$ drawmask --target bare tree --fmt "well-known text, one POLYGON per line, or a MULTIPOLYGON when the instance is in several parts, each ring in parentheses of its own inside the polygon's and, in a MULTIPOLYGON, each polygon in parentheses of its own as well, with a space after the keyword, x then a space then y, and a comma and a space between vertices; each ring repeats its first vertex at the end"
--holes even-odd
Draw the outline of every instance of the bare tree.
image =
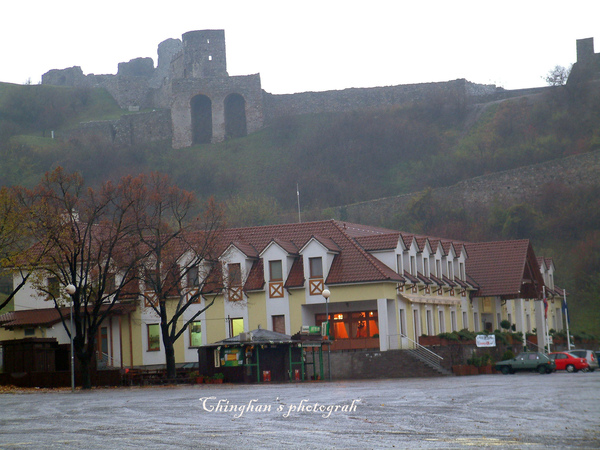
POLYGON ((568 68, 558 65, 556 65, 552 70, 548 72, 544 78, 547 84, 551 86, 561 86, 565 85, 569 77, 571 70, 572 66, 568 68))
POLYGON ((0 277, 5 277, 7 288, 0 300, 0 310, 9 304, 15 296, 27 282, 31 273, 30 268, 38 263, 48 250, 47 246, 39 245, 35 255, 29 255, 28 250, 33 244, 34 230, 37 224, 31 219, 30 210, 26 205, 19 201, 20 189, 3 187, 0 190, 0 277))
POLYGON ((137 199, 134 194, 139 180, 129 177, 124 179, 116 186, 108 182, 96 191, 90 188, 85 188, 83 178, 78 174, 68 174, 61 167, 54 171, 46 174, 39 186, 33 191, 24 191, 24 201, 29 202, 31 218, 38 224, 35 235, 38 244, 30 249, 30 254, 36 254, 41 247, 48 249, 34 275, 34 285, 41 295, 53 302, 60 313, 65 330, 73 340, 74 352, 81 365, 83 388, 91 388, 90 364, 95 354, 96 335, 102 322, 120 302, 121 293, 134 278, 139 261, 143 258, 136 240, 133 208, 137 199), (71 283, 76 287, 75 293, 71 295, 74 329, 69 328, 70 318, 62 313, 60 307, 68 303, 63 288, 71 283))
POLYGON ((138 228, 138 238, 146 255, 142 271, 143 282, 145 289, 142 294, 145 305, 153 310, 160 319, 161 335, 165 351, 167 371, 167 377, 174 378, 176 374, 174 343, 184 332, 187 326, 214 303, 214 297, 206 302, 202 308, 193 308, 194 313, 185 320, 184 315, 195 304, 199 303, 207 281, 207 275, 215 261, 215 250, 223 224, 223 211, 211 198, 198 216, 193 216, 197 201, 192 193, 183 190, 173 185, 167 176, 154 173, 145 178, 139 186, 140 190, 136 196, 143 200, 136 204, 136 215, 135 222, 138 228))

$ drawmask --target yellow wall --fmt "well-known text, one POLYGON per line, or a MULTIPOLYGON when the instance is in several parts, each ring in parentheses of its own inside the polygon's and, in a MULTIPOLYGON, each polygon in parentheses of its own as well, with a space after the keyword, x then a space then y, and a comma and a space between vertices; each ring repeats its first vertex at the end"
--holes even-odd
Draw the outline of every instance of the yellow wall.
POLYGON ((249 323, 247 324, 248 330, 252 330, 257 329, 259 325, 264 329, 268 328, 266 309, 265 292, 253 292, 248 294, 247 299, 248 319, 249 323))
POLYGON ((210 343, 219 341, 224 339, 227 337, 225 333, 224 310, 223 296, 219 295, 215 300, 214 304, 205 312, 206 324, 206 336, 207 338, 206 342, 210 343))
POLYGON ((331 294, 329 301, 330 303, 380 299, 386 298, 389 299, 396 299, 396 283, 375 283, 373 284, 334 286, 330 288, 331 294))

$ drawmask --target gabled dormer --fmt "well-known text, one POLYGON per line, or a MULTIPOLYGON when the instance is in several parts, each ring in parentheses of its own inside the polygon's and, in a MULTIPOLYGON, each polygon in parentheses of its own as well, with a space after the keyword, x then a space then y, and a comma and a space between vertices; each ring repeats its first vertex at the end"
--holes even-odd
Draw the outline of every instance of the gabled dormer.
POLYGON ((321 296, 327 277, 335 256, 339 254, 341 250, 339 246, 330 238, 313 235, 299 251, 303 266, 302 268, 305 275, 308 279, 308 296, 321 296))
POLYGON ((237 241, 231 243, 221 255, 219 259, 222 265, 223 282, 227 299, 230 301, 242 301, 244 286, 253 267, 258 259, 258 253, 254 247, 248 244, 237 241))
POLYGON ((299 248, 292 242, 279 239, 272 239, 264 248, 259 255, 263 260, 265 280, 268 286, 267 295, 268 298, 284 298, 284 286, 295 259, 299 257, 299 248))

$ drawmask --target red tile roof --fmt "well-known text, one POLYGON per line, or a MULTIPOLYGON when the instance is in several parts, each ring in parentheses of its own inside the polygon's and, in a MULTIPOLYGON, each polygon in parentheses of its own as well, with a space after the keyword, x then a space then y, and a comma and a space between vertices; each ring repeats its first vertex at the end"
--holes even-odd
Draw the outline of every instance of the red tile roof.
MULTIPOLYGON (((70 308, 64 307, 59 311, 55 308, 48 308, 14 311, 0 315, 0 326, 5 328, 26 327, 47 327, 55 324, 61 321, 61 313, 64 318, 69 318, 70 312, 70 308)), ((136 306, 130 305, 119 304, 112 307, 109 315, 120 315, 134 310, 136 306)), ((109 305, 103 305, 101 311, 107 309, 109 305)))
POLYGON ((362 282, 391 281, 400 282, 404 281, 401 276, 364 250, 353 238, 357 237, 378 235, 398 232, 378 227, 365 226, 330 220, 326 221, 298 223, 231 229, 224 230, 221 239, 223 251, 229 243, 235 240, 251 245, 260 253, 273 241, 277 243, 290 253, 297 252, 313 237, 318 236, 328 248, 334 246, 340 252, 335 256, 326 281, 327 284, 338 284, 362 282))
POLYGON ((530 240, 512 240, 508 241, 473 243, 465 244, 469 257, 466 262, 466 269, 468 273, 479 285, 478 296, 501 296, 505 298, 538 298, 542 290, 543 282, 530 240))

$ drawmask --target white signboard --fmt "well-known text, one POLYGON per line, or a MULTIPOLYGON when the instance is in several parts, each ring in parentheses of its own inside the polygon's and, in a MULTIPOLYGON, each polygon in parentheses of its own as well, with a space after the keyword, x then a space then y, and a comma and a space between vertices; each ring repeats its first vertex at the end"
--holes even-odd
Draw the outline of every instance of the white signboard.
POLYGON ((476 346, 479 347, 495 347, 496 345, 495 339, 495 335, 477 335, 476 338, 476 346))

